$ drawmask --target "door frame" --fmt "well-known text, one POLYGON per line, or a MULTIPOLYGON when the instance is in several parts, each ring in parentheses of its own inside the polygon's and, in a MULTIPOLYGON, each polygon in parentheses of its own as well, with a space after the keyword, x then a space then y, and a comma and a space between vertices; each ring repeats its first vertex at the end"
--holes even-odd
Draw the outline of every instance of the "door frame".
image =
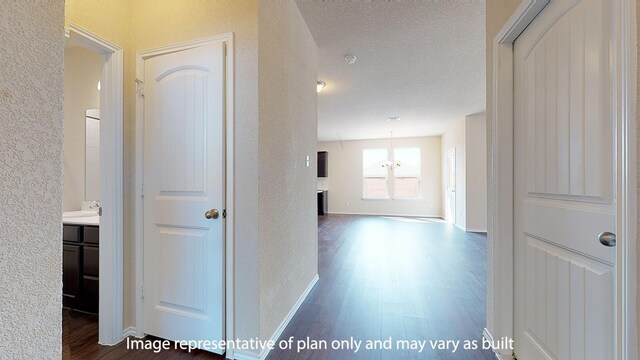
POLYGON ((453 164, 454 180, 454 187, 453 204, 451 204, 453 208, 452 215, 452 219, 444 219, 449 223, 456 225, 456 216, 457 208, 456 204, 457 198, 457 166, 456 147, 453 147, 445 151, 445 180, 444 178, 445 186, 445 218, 447 214, 447 208, 450 204, 449 205, 448 192, 448 184, 450 169, 451 164, 448 162, 449 156, 452 152, 454 161, 453 164))
MULTIPOLYGON (((482 334, 489 340, 514 337, 514 229, 513 225, 514 197, 513 135, 514 127, 514 51, 513 42, 548 4, 550 0, 524 0, 493 40, 493 63, 492 108, 493 114, 488 123, 491 136, 489 146, 489 190, 488 247, 489 255, 487 301, 487 326, 482 334)), ((637 355, 636 261, 637 181, 636 124, 637 64, 636 41, 636 0, 614 0, 614 8, 612 60, 616 62, 618 70, 613 76, 612 87, 616 106, 617 202, 616 229, 618 240, 616 255, 615 310, 615 330, 616 334, 615 360, 637 360, 637 355)), ((514 359, 512 350, 502 350, 495 354, 500 359, 514 359)))
MULTIPOLYGON (((186 50, 209 44, 223 42, 226 46, 225 70, 224 74, 225 84, 224 100, 225 108, 225 121, 223 125, 225 130, 225 200, 226 218, 224 247, 225 245, 225 335, 227 339, 235 339, 234 287, 234 150, 234 34, 230 32, 214 36, 137 52, 136 57, 136 80, 137 85, 136 98, 136 149, 135 212, 135 277, 136 287, 135 326, 129 330, 130 334, 139 337, 144 337, 144 302, 143 298, 144 260, 144 226, 143 222, 144 206, 143 190, 144 156, 144 60, 157 56, 186 50)), ((227 349, 226 357, 233 359, 234 353, 232 348, 227 349)))
POLYGON ((102 67, 100 101, 101 116, 100 123, 100 170, 102 215, 100 219, 100 238, 112 240, 100 242, 99 259, 99 328, 98 343, 104 345, 115 345, 123 339, 123 146, 123 77, 124 72, 123 49, 108 41, 73 23, 69 23, 65 30, 65 35, 67 39, 101 55, 103 60, 102 67))

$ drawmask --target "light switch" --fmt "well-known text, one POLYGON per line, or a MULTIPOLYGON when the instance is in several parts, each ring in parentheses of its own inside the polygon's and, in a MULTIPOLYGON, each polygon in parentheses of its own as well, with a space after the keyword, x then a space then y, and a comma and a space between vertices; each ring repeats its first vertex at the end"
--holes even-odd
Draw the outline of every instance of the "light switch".
POLYGON ((308 155, 306 155, 306 167, 310 167, 310 156, 308 155))

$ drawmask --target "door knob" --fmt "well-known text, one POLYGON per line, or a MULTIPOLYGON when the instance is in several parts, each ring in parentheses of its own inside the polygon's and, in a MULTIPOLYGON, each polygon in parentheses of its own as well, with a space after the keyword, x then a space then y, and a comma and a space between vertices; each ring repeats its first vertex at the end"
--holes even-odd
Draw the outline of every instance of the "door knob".
POLYGON ((614 233, 608 232, 602 232, 599 236, 599 240, 602 245, 609 247, 615 247, 616 245, 616 236, 614 233))
POLYGON ((216 209, 212 209, 205 212, 205 218, 208 219, 217 219, 219 216, 219 211, 216 209))

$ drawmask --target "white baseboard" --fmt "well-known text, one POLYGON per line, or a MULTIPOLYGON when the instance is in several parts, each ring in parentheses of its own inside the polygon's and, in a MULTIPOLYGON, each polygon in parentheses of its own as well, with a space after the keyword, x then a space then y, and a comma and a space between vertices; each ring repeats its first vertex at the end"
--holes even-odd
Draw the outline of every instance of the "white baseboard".
POLYGON ((382 216, 405 217, 413 217, 432 218, 443 219, 442 215, 434 214, 429 215, 425 214, 392 214, 384 213, 386 214, 376 213, 351 212, 337 212, 331 211, 326 214, 347 215, 352 215, 375 216, 382 216))
MULTIPOLYGON (((513 354, 509 355, 499 354, 494 351, 494 354, 497 360, 516 360, 515 356, 513 354)), ((485 338, 492 343, 493 343, 493 337, 490 332, 487 328, 483 328, 483 337, 485 338)))
POLYGON ((126 339, 127 337, 132 336, 136 337, 139 339, 143 338, 144 336, 144 334, 142 334, 142 337, 139 333, 138 335, 138 331, 135 326, 129 326, 129 327, 123 330, 122 333, 122 339, 126 339))
POLYGON ((461 229, 461 230, 466 232, 467 231, 466 228, 456 223, 454 224, 457 228, 461 229))
POLYGON ((258 354, 253 353, 249 352, 245 352, 241 350, 235 350, 233 355, 235 360, 260 360, 261 356, 258 354))
POLYGON ((140 338, 137 333, 136 327, 132 326, 123 330, 123 333, 122 338, 124 339, 130 336, 134 336, 135 337, 140 338))
MULTIPOLYGON (((276 343, 287 326, 300 307, 306 299, 311 291, 319 280, 319 276, 320 275, 316 274, 307 287, 293 306, 287 315, 276 329, 271 337, 271 340, 276 343)), ((262 360, 266 359, 271 349, 263 349, 259 359, 262 360)))
POLYGON ((473 229, 464 227, 458 224, 453 224, 460 229, 465 232, 483 233, 487 233, 487 229, 473 229))
MULTIPOLYGON (((287 315, 276 329, 270 339, 276 344, 282 333, 307 297, 318 281, 320 276, 316 274, 287 315)), ((235 360, 265 360, 271 349, 263 349, 260 354, 239 350, 234 350, 234 356, 235 360)))

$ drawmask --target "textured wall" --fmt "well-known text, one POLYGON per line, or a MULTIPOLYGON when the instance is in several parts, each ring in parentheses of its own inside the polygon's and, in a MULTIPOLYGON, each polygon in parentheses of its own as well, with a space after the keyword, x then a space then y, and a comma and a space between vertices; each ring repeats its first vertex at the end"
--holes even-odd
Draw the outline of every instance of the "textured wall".
POLYGON ((441 189, 441 139, 438 135, 433 137, 400 138, 392 140, 394 147, 419 147, 421 151, 421 200, 414 200, 382 200, 362 199, 362 156, 364 149, 387 148, 391 155, 389 139, 361 140, 318 142, 318 151, 328 151, 329 163, 328 191, 329 196, 328 203, 330 213, 370 214, 389 215, 424 216, 443 217, 443 207, 441 189))
MULTIPOLYGON (((637 208, 636 210, 638 218, 636 229, 637 233, 636 244, 637 257, 636 259, 637 277, 637 285, 636 292, 640 287, 640 212, 637 208)), ((636 145, 637 157, 637 175, 636 180, 640 179, 640 125, 638 121, 636 121, 637 141, 636 145)), ((640 94, 640 61, 638 61, 637 68, 637 94, 640 94)), ((636 295, 637 309, 637 324, 640 324, 640 299, 636 295)), ((640 96, 637 96, 636 101, 636 115, 640 120, 640 96)), ((636 1, 636 20, 640 20, 640 1, 636 1)), ((636 345, 638 348, 638 353, 640 353, 640 332, 636 329, 638 338, 636 345)), ((638 195, 637 204, 640 204, 640 181, 638 184, 638 195)), ((638 25, 636 41, 640 38, 640 27, 638 25)), ((640 49, 639 51, 635 60, 640 59, 640 49)))
POLYGON ((80 210, 81 202, 85 200, 85 129, 86 125, 85 110, 92 108, 99 108, 100 100, 100 93, 97 88, 97 84, 100 79, 102 70, 102 60, 100 55, 80 47, 69 47, 65 51, 64 112, 64 196, 63 207, 64 211, 80 210))
POLYGON ((480 113, 467 116, 465 120, 465 141, 466 183, 466 227, 467 231, 483 232, 487 230, 487 160, 486 127, 486 113, 480 113))
POLYGON ((0 105, 0 215, 0 331, 0 357, 10 359, 55 359, 61 357, 61 331, 62 203, 63 191, 62 180, 64 12, 63 0, 41 1, 4 1, 0 7, 0 105))
POLYGON ((269 339, 317 273, 317 229, 316 192, 317 96, 316 92, 317 70, 317 47, 294 1, 261 1, 259 8, 259 196, 260 222, 260 337, 269 339), (305 166, 305 155, 311 156, 310 168, 305 166))
MULTIPOLYGON (((638 215, 636 225, 636 230, 639 234, 636 238, 636 250, 637 254, 636 259, 636 265, 638 269, 636 273, 637 279, 638 285, 637 283, 636 294, 640 288, 640 212, 636 208, 636 212, 638 215)), ((640 96, 637 95, 640 94, 640 60, 640 48, 636 57, 637 65, 637 74, 638 79, 636 85, 636 118, 640 120, 640 96)), ((640 121, 636 120, 636 126, 637 136, 636 149, 637 153, 636 156, 638 161, 637 168, 636 181, 640 180, 640 121)), ((637 318, 636 318, 638 326, 637 333, 638 338, 636 344, 638 348, 638 352, 640 355, 640 298, 636 295, 636 304, 637 318)), ((640 1, 636 0, 636 21, 640 21, 640 1)), ((636 207, 640 202, 640 181, 638 184, 638 193, 636 207)), ((640 26, 637 27, 636 42, 640 37, 640 26)))

